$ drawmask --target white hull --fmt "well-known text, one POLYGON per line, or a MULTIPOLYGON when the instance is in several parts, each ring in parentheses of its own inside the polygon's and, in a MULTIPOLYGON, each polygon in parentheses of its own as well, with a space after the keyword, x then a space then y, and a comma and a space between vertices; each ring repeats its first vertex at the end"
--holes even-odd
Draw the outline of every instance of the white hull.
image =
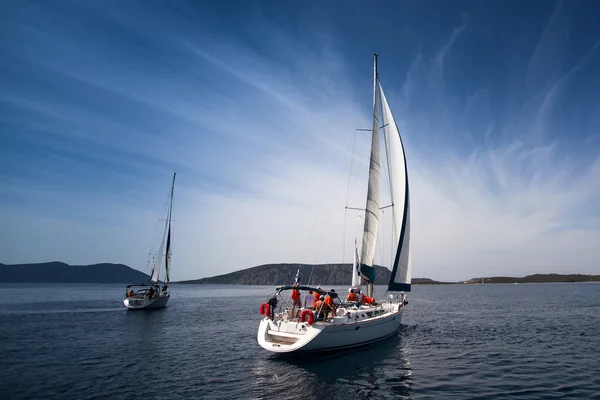
POLYGON ((154 298, 150 298, 128 297, 123 300, 124 305, 129 309, 133 310, 154 309, 165 308, 170 297, 169 295, 154 298))
MULTIPOLYGON (((266 317, 261 320, 257 336, 259 344, 265 349, 277 353, 295 353, 340 350, 364 345, 384 339, 396 333, 400 327, 403 308, 396 304, 384 304, 382 308, 385 312, 378 316, 355 321, 345 316, 336 318, 329 322, 318 321, 311 325, 305 322, 279 320, 273 321, 266 317)), ((377 309, 376 307, 368 308, 361 307, 360 312, 377 309)), ((350 311, 351 315, 357 312, 350 311)))

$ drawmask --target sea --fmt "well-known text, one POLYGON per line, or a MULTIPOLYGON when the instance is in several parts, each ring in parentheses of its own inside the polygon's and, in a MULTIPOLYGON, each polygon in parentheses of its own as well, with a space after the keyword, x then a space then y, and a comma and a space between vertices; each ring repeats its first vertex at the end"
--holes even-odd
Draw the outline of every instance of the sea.
MULTIPOLYGON (((171 285, 172 295, 167 308, 153 311, 127 311, 122 304, 124 289, 122 285, 0 284, 0 399, 326 399, 600 399, 600 283, 572 284, 509 284, 413 286, 398 334, 378 343, 350 351, 295 357, 278 356, 264 351, 256 342, 260 305, 274 288, 265 286, 171 285)), ((383 294, 384 287, 376 287, 376 293, 383 294)))

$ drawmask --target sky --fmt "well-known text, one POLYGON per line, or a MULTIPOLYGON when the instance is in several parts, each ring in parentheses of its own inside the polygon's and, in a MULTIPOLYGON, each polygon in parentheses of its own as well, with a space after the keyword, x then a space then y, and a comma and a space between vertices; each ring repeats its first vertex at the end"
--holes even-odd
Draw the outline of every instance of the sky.
MULTIPOLYGON (((483 276, 522 276, 534 273, 600 273, 600 73, 600 4, 595 1, 469 1, 220 1, 47 1, 3 0, 0 9, 0 262, 8 264, 59 260, 70 264, 122 263, 148 273, 147 262, 173 175, 176 171, 172 280, 196 279, 268 263, 335 263, 352 261, 354 238, 360 243, 362 214, 344 207, 365 207, 370 133, 358 130, 371 127, 374 52, 379 53, 379 76, 404 141, 411 194, 412 276, 454 281, 483 276)), ((390 244, 381 239, 375 262, 389 267, 390 244)), ((390 224, 380 223, 382 237, 390 224)))

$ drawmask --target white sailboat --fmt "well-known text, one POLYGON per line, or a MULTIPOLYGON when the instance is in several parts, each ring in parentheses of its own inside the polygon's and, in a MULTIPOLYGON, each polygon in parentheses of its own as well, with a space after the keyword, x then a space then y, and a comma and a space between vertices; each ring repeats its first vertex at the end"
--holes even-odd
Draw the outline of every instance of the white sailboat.
POLYGON ((383 300, 370 305, 339 298, 335 292, 329 292, 309 286, 288 285, 278 287, 260 307, 260 313, 264 315, 258 329, 257 339, 260 346, 269 351, 279 353, 292 353, 337 350, 359 346, 378 341, 395 334, 400 327, 402 314, 407 303, 404 292, 411 290, 410 227, 409 185, 403 144, 397 126, 382 88, 377 71, 377 55, 374 55, 374 90, 372 136, 367 200, 365 210, 365 220, 360 259, 356 260, 356 245, 352 283, 353 287, 358 284, 358 277, 354 272, 356 268, 361 279, 367 286, 367 297, 372 299, 375 276, 374 260, 380 212, 380 180, 381 166, 380 131, 383 131, 393 215, 393 241, 396 250, 392 263, 392 275, 387 287, 389 295, 383 300), (317 309, 304 309, 294 315, 289 311, 288 296, 281 294, 293 288, 303 291, 311 290, 323 296, 331 296, 334 300, 335 311, 326 311, 324 306, 317 305, 317 309))
POLYGON ((176 173, 174 173, 169 198, 169 202, 166 221, 159 246, 153 261, 152 271, 149 283, 144 283, 127 285, 123 302, 126 307, 132 310, 153 309, 162 308, 166 306, 170 296, 168 285, 170 278, 170 274, 172 247, 172 219, 173 197, 176 173), (165 276, 161 287, 160 276, 161 266, 163 257, 165 258, 165 276))

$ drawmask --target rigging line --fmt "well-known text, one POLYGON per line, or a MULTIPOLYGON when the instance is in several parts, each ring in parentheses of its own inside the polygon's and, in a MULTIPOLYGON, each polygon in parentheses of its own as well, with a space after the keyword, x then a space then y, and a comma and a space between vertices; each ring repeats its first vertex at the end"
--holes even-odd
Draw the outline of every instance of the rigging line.
MULTIPOLYGON (((323 238, 325 233, 325 229, 322 229, 321 235, 317 245, 314 257, 315 257, 315 263, 317 259, 320 251, 321 245, 323 242, 323 238)), ((327 212, 325 218, 325 226, 327 225, 326 222, 327 223, 331 216, 331 210, 333 207, 333 202, 330 202, 330 204, 327 212)), ((335 170, 336 174, 341 172, 344 170, 344 166, 345 162, 341 161, 335 170)), ((334 185, 328 185, 326 193, 329 192, 330 187, 334 185)), ((344 241, 344 246, 345 244, 345 239, 344 241)), ((314 265, 313 263, 313 267, 314 269, 314 265)), ((345 210, 344 213, 345 215, 345 210)))
MULTIPOLYGON (((149 270, 149 275, 152 276, 154 269, 157 257, 153 256, 155 250, 157 250, 156 253, 160 253, 161 249, 158 249, 160 241, 161 235, 163 232, 162 226, 165 221, 162 217, 169 209, 169 201, 171 194, 171 188, 169 188, 168 195, 163 204, 161 216, 156 222, 153 239, 151 244, 151 248, 148 254, 149 259, 147 263, 146 270, 150 269, 149 270)), ((161 263, 162 261, 162 255, 161 257, 161 263)))
MULTIPOLYGON (((345 205, 347 209, 348 204, 350 189, 350 185, 354 158, 355 148, 356 143, 357 129, 355 129, 354 134, 353 142, 352 151, 350 158, 350 167, 348 179, 345 205)), ((347 213, 345 209, 344 213, 344 217, 343 240, 343 245, 342 264, 345 260, 345 246, 346 240, 347 218, 347 213)), ((360 119, 357 119, 356 125, 358 127, 360 119)))
MULTIPOLYGON (((332 184, 328 183, 325 190, 324 194, 321 198, 321 201, 319 205, 319 210, 316 216, 307 241, 303 255, 308 253, 308 248, 316 225, 322 210, 325 201, 330 191, 332 184)), ((320 246, 324 235, 324 229, 323 229, 319 240, 317 246, 314 256, 315 259, 312 265, 310 277, 312 275, 317 257, 320 250, 320 246)), ((343 170, 343 162, 341 162, 335 170, 336 173, 343 170)), ((330 206, 326 214, 325 219, 327 220, 331 213, 331 209, 334 204, 330 204, 330 206)), ((356 125, 358 125, 358 120, 356 125)))
MULTIPOLYGON (((393 198, 392 192, 391 179, 391 173, 390 160, 389 149, 388 149, 390 145, 389 140, 390 134, 385 132, 389 132, 389 127, 390 121, 388 120, 386 124, 386 121, 388 116, 384 113, 383 106, 381 110, 384 124, 382 128, 384 132, 384 144, 388 174, 386 174, 386 178, 388 185, 392 206, 392 225, 393 229, 396 226, 394 201, 398 199, 393 198)), ((378 83, 380 98, 383 93, 382 84, 378 83)), ((392 235, 392 243, 399 241, 399 238, 395 238, 395 232, 392 235)), ((392 114, 392 120, 395 125, 395 121, 392 114)), ((389 109, 389 103, 388 105, 388 111, 389 109)), ((387 105, 387 98, 386 103, 387 105)))

